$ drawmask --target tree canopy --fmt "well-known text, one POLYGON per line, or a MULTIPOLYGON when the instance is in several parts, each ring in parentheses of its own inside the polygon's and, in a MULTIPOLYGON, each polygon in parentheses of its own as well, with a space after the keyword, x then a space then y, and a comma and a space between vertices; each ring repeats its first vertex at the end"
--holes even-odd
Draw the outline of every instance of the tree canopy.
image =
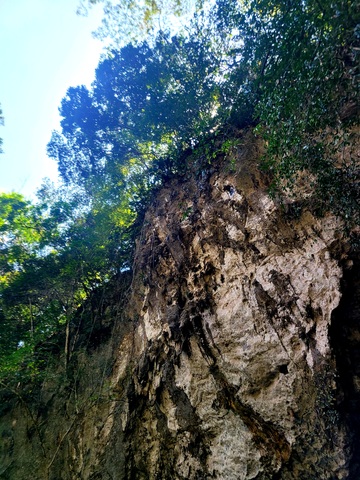
POLYGON ((200 10, 204 4, 204 0, 143 0, 135 2, 131 0, 81 0, 78 10, 81 15, 87 15, 88 9, 97 4, 102 4, 104 13, 101 25, 94 34, 98 37, 103 40, 111 39, 112 43, 118 47, 122 47, 130 42, 134 44, 144 41, 160 30, 169 29, 176 30, 190 20, 195 11, 200 10))

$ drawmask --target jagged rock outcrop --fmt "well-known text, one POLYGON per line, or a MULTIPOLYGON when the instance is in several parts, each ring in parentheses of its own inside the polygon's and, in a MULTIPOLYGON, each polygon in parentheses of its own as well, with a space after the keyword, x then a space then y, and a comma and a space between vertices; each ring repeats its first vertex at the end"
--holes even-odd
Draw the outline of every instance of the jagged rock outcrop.
POLYGON ((61 390, 54 386, 55 379, 47 379, 39 396, 38 406, 30 409, 21 402, 3 416, 0 479, 36 479, 146 479, 309 480, 350 479, 351 447, 352 437, 340 407, 344 397, 344 388, 338 378, 339 370, 328 330, 341 298, 341 281, 347 250, 338 220, 329 215, 318 220, 308 210, 295 219, 268 196, 265 176, 256 168, 261 148, 251 133, 243 135, 242 145, 233 150, 231 159, 219 159, 217 165, 187 178, 174 179, 159 192, 147 214, 138 244, 131 287, 127 305, 115 330, 113 339, 89 355, 79 354, 74 382, 61 390))

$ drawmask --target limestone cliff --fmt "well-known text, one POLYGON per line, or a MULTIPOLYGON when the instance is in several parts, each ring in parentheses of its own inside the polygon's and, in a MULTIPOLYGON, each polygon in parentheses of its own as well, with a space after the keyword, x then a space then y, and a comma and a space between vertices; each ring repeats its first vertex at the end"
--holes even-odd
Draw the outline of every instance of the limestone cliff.
POLYGON ((147 214, 138 242, 133 274, 125 306, 117 308, 116 297, 99 313, 105 326, 114 325, 112 338, 78 353, 73 377, 59 385, 57 376, 49 377, 38 394, 37 402, 30 405, 21 397, 1 419, 0 478, 17 480, 40 479, 96 479, 109 480, 141 479, 308 480, 357 478, 356 431, 349 426, 349 405, 360 405, 356 396, 360 385, 355 358, 351 365, 343 357, 346 343, 355 352, 359 307, 351 295, 355 282, 347 247, 338 221, 329 215, 319 219, 306 210, 297 218, 268 196, 266 178, 257 168, 261 145, 249 134, 244 134, 229 158, 219 158, 215 165, 191 177, 174 179, 158 193, 147 214))

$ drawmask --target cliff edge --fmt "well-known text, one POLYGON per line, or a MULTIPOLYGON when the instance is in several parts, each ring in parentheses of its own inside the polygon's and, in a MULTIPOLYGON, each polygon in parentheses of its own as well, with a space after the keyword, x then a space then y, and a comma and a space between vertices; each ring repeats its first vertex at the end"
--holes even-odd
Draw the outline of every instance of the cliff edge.
POLYGON ((330 214, 318 219, 308 210, 294 216, 290 199, 287 206, 277 203, 267 193, 267 177, 257 168, 262 144, 250 133, 244 132, 227 155, 220 154, 217 162, 191 176, 173 179, 157 193, 147 213, 138 243, 131 280, 124 307, 116 308, 115 295, 107 308, 102 310, 103 322, 114 327, 111 338, 90 349, 79 350, 72 379, 61 382, 55 374, 44 382, 35 404, 28 405, 20 395, 11 410, 4 412, 1 421, 0 478, 13 480, 44 479, 120 480, 201 479, 244 480, 342 479, 354 478, 358 467, 354 452, 356 432, 351 429, 348 411, 343 407, 357 401, 356 374, 347 364, 344 340, 357 328, 342 330, 347 318, 358 323, 358 304, 352 299, 355 294, 349 249, 343 237, 340 221, 330 214))

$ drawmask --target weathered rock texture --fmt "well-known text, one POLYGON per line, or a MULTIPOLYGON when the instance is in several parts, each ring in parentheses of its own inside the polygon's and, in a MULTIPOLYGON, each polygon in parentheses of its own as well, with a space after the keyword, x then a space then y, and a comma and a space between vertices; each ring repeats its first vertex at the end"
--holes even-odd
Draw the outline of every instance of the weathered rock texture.
MULTIPOLYGON (((267 196, 265 177, 256 168, 260 146, 248 133, 229 159, 219 159, 218 165, 189 178, 174 180, 158 194, 147 215, 138 245, 128 305, 116 327, 113 340, 94 350, 92 355, 78 354, 75 377, 66 388, 57 388, 56 379, 45 382, 36 407, 19 402, 2 420, 0 479, 38 479, 142 479, 311 480, 350 479, 354 440, 339 406, 343 405, 346 387, 337 377, 347 366, 335 364, 342 354, 332 348, 329 333, 333 312, 340 310, 342 267, 346 256, 338 222, 331 215, 317 220, 307 211, 298 218, 293 218, 267 196)), ((335 329, 332 336, 345 338, 347 333, 335 329)))

